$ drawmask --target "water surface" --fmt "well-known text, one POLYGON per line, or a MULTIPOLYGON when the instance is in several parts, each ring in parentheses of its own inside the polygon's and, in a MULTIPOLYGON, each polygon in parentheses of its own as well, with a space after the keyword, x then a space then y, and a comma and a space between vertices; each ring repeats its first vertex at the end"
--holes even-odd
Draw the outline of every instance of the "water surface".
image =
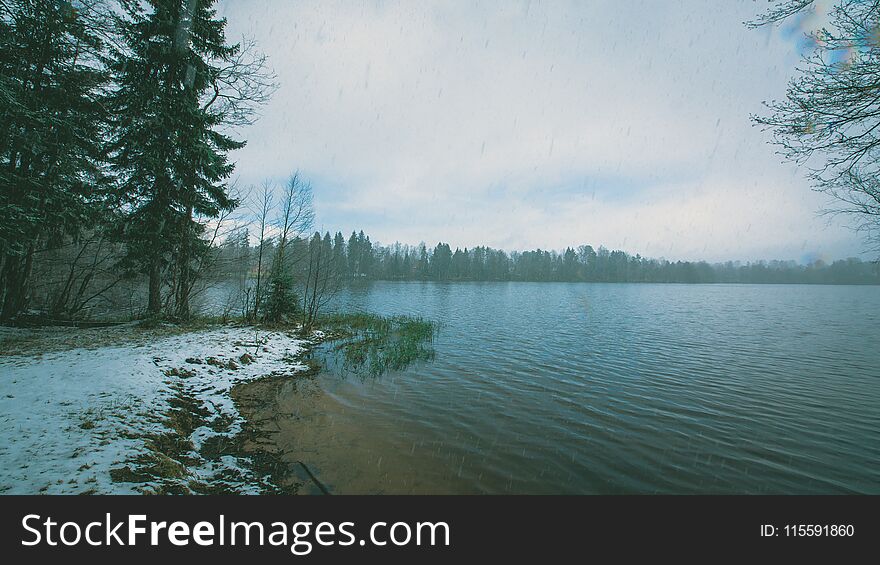
POLYGON ((327 371, 317 379, 321 391, 305 409, 295 385, 280 396, 292 415, 280 434, 335 492, 560 493, 880 493, 880 287, 780 285, 680 285, 548 283, 410 283, 378 282, 346 290, 336 303, 341 309, 424 316, 442 323, 435 341, 436 359, 374 379, 327 371))

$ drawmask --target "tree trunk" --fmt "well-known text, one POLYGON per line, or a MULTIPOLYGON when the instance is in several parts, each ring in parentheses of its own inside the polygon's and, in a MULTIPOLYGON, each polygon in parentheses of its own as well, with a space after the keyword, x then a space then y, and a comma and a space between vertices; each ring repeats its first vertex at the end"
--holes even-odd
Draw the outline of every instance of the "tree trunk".
POLYGON ((161 311, 161 271, 158 259, 153 259, 150 265, 149 274, 149 287, 147 312, 151 315, 158 315, 161 311))
POLYGON ((259 314, 261 291, 262 269, 263 258, 264 238, 262 232, 261 235, 260 244, 257 267, 257 273, 255 293, 253 317, 254 321, 259 319, 259 314))
POLYGON ((3 279, 5 283, 5 290, 2 308, 0 312, 0 323, 8 323, 25 309, 27 298, 28 282, 33 265, 33 243, 28 248, 26 254, 18 257, 10 256, 6 259, 4 268, 3 279))
POLYGON ((176 314, 180 319, 187 320, 190 316, 190 296, 192 288, 192 274, 190 269, 191 255, 191 227, 193 210, 191 205, 187 208, 187 213, 181 231, 181 237, 178 267, 179 275, 179 280, 177 288, 177 295, 176 314))
POLYGON ((161 291, 162 281, 162 260, 163 254, 160 250, 164 248, 164 243, 162 237, 165 225, 165 219, 160 216, 164 209, 165 195, 165 191, 161 183, 157 185, 157 195, 154 203, 157 214, 155 233, 153 237, 153 248, 149 250, 149 265, 148 270, 149 283, 148 304, 147 311, 149 315, 157 315, 161 313, 162 309, 161 291))
POLYGON ((7 323, 14 317, 17 312, 17 305, 20 300, 19 294, 20 290, 18 282, 18 272, 20 265, 20 258, 16 257, 8 257, 5 262, 2 279, 4 283, 2 305, 0 305, 0 323, 7 323))

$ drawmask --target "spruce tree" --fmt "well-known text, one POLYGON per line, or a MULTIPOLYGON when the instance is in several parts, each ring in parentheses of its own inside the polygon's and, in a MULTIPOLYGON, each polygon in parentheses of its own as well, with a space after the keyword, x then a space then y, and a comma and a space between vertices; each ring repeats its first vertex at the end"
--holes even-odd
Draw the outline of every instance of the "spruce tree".
POLYGON ((229 152, 245 145, 221 132, 229 115, 213 104, 219 97, 218 80, 223 67, 239 53, 240 45, 227 45, 225 38, 226 19, 217 18, 213 0, 149 0, 145 2, 122 1, 124 15, 118 21, 121 46, 113 50, 109 66, 117 86, 108 105, 114 116, 111 156, 127 218, 119 234, 128 246, 127 265, 149 277, 148 312, 156 315, 162 308, 162 286, 167 281, 173 293, 176 314, 181 317, 189 316, 189 297, 193 282, 192 260, 205 246, 200 236, 205 228, 196 218, 212 218, 235 206, 226 182, 235 167, 228 159, 229 152))
POLYGON ((78 11, 70 2, 55 0, 21 0, 0 6, 0 219, 0 322, 9 322, 26 308, 35 253, 78 235, 84 226, 97 226, 104 211, 104 178, 100 169, 104 113, 100 100, 106 79, 98 57, 102 53, 100 3, 94 1, 86 11, 78 11))

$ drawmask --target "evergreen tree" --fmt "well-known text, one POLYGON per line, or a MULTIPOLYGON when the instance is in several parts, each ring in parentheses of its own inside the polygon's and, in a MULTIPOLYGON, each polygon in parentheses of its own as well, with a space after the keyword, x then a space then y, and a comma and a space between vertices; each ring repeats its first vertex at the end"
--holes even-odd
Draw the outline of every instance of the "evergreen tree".
POLYGON ((363 230, 359 234, 360 260, 360 270, 364 277, 371 277, 373 273, 373 247, 369 237, 364 235, 363 230))
POLYGON ((568 247, 565 251, 562 262, 563 262, 561 279, 569 282, 577 280, 577 272, 578 268, 577 261, 577 256, 575 252, 572 248, 568 247))
POLYGON ((360 244, 356 232, 352 231, 351 237, 349 237, 347 250, 348 254, 348 275, 351 277, 358 277, 360 274, 360 267, 359 263, 360 253, 360 244))
POLYGON ((334 237, 332 252, 334 269, 338 276, 343 277, 347 270, 347 260, 345 246, 345 239, 341 232, 337 232, 334 237))
POLYGON ((108 105, 114 116, 111 152, 112 163, 119 178, 119 193, 125 206, 126 220, 121 234, 128 247, 128 265, 149 277, 148 312, 160 312, 163 275, 173 268, 172 284, 178 316, 189 316, 189 295, 193 281, 191 262, 203 245, 200 236, 205 228, 195 217, 213 218, 235 206, 225 183, 234 168, 226 154, 245 145, 220 132, 229 117, 228 111, 213 105, 219 95, 218 80, 223 64, 233 60, 241 46, 225 44, 225 19, 217 19, 212 0, 149 0, 145 2, 122 1, 124 16, 119 19, 120 46, 112 51, 109 67, 117 84, 108 105))
POLYGON ((92 228, 101 223, 107 207, 102 206, 104 179, 100 168, 104 114, 100 100, 106 77, 98 59, 103 47, 100 35, 103 22, 97 1, 88 14, 80 14, 70 2, 54 0, 21 0, 1 7, 0 13, 0 218, 0 321, 7 322, 26 309, 35 252, 58 245, 67 238, 76 238, 85 226, 92 228))
POLYGON ((449 245, 441 242, 435 248, 431 258, 430 269, 432 277, 436 280, 446 280, 449 276, 452 257, 452 253, 449 245))
POLYGON ((429 261, 427 249, 425 243, 421 242, 418 248, 418 256, 416 270, 418 278, 423 280, 428 278, 430 273, 429 261))

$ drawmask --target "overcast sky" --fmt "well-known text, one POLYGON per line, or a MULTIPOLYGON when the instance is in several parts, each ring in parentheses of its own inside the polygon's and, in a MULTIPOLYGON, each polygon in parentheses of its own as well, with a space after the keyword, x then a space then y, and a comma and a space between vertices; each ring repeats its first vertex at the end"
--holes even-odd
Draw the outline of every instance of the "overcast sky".
POLYGON ((858 235, 817 215, 824 197, 810 190, 803 171, 781 161, 763 133, 749 122, 749 114, 762 112, 761 101, 781 97, 799 59, 797 34, 777 29, 749 30, 743 24, 768 4, 750 1, 618 1, 352 2, 271 0, 227 0, 219 5, 231 38, 253 36, 270 58, 281 86, 257 123, 241 132, 249 145, 234 154, 241 183, 256 184, 265 178, 282 179, 298 168, 315 187, 317 227, 329 231, 361 229, 382 243, 450 242, 454 248, 482 244, 505 249, 560 249, 586 243, 671 259, 727 260, 840 258, 863 251, 858 235))

